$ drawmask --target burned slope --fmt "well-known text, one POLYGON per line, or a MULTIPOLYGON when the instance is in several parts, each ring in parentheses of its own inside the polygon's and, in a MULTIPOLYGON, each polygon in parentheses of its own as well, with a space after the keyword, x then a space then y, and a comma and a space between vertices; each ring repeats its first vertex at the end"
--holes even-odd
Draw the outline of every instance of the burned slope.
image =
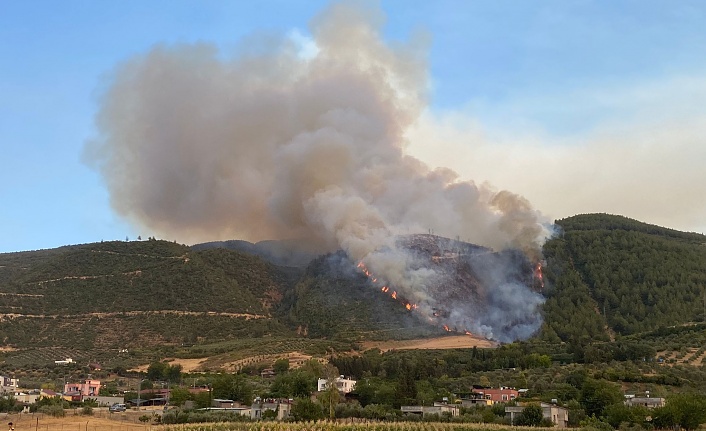
POLYGON ((299 334, 311 337, 318 337, 348 339, 401 339, 442 334, 444 331, 401 306, 398 301, 374 289, 369 279, 356 269, 343 252, 319 257, 309 265, 304 275, 293 291, 283 299, 285 317, 297 328, 299 334))
POLYGON ((439 324, 457 332, 469 332, 500 341, 509 341, 528 338, 538 330, 542 322, 540 307, 544 300, 543 296, 537 292, 541 287, 541 281, 536 278, 534 270, 535 265, 520 251, 512 249, 497 252, 471 244, 432 235, 413 235, 400 238, 398 244, 414 253, 415 261, 421 264, 434 275, 426 278, 428 284, 420 288, 428 297, 422 301, 430 305, 423 307, 419 303, 417 309, 428 313, 439 324))
POLYGON ((352 333, 368 338, 407 338, 421 335, 451 332, 475 334, 501 341, 510 341, 529 337, 538 330, 542 322, 539 310, 543 297, 532 289, 534 283, 533 266, 521 252, 512 250, 496 253, 489 249, 432 235, 411 235, 398 238, 394 256, 404 255, 404 273, 410 274, 408 287, 402 288, 378 276, 363 262, 352 262, 342 253, 321 258, 311 264, 290 298, 285 299, 291 320, 310 336, 342 336, 352 333))

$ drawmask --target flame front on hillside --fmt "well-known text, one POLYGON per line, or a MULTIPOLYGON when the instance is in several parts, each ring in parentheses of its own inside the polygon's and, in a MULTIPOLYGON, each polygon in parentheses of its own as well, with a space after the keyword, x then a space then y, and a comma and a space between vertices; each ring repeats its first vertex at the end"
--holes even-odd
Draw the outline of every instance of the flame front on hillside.
MULTIPOLYGON (((398 296, 397 292, 393 290, 390 294, 391 298, 401 302, 408 311, 418 310, 419 306, 415 303, 410 302, 398 296)), ((361 260, 356 266, 373 284, 378 283, 378 278, 374 277, 373 275, 363 262, 361 260)), ((447 324, 443 324, 442 327, 446 332, 461 332, 467 335, 472 336, 473 334, 466 329, 460 331, 455 328, 451 329, 447 324)), ((429 320, 433 322, 435 318, 438 318, 440 314, 437 312, 433 312, 431 316, 429 316, 429 320)), ((387 285, 383 285, 380 289, 382 293, 387 293, 391 290, 387 285)))

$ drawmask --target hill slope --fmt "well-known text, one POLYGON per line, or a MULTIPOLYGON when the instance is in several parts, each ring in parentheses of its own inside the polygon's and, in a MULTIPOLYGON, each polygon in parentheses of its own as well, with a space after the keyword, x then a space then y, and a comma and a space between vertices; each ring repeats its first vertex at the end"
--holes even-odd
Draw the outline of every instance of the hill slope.
POLYGON ((274 331, 287 333, 286 328, 273 318, 272 312, 298 275, 290 269, 276 267, 254 256, 220 249, 193 251, 187 247, 163 241, 109 242, 81 245, 36 252, 0 254, 0 331, 3 344, 29 346, 122 347, 146 343, 165 343, 226 338, 234 336, 257 336, 274 331))
POLYGON ((564 230, 560 236, 547 242, 544 249, 548 265, 546 273, 550 282, 545 310, 548 338, 557 335, 564 340, 584 340, 608 339, 617 334, 626 335, 689 322, 704 320, 704 296, 706 292, 706 236, 681 232, 643 223, 623 217, 603 214, 586 214, 572 217, 555 222, 564 230))

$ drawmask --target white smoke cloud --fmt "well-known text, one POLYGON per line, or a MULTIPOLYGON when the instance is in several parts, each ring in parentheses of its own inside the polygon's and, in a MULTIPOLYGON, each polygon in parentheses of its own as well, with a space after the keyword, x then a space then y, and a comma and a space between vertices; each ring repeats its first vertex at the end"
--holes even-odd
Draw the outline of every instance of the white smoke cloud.
POLYGON ((706 175, 702 165, 706 157, 706 148, 704 144, 706 111, 700 101, 706 96, 706 79, 695 77, 678 77, 658 82, 635 82, 612 88, 592 88, 566 96, 548 95, 530 100, 521 96, 489 116, 496 120, 480 122, 474 114, 480 107, 441 113, 424 112, 414 126, 408 129, 408 152, 433 165, 448 166, 466 178, 470 177, 521 193, 554 219, 582 213, 602 212, 625 215, 646 222, 688 231, 705 232, 706 201, 702 198, 706 175), (515 118, 537 110, 549 109, 584 117, 588 128, 570 135, 558 135, 535 121, 516 122, 515 118))
POLYGON ((384 20, 380 11, 336 3, 312 21, 312 43, 303 55, 301 38, 285 39, 268 50, 251 51, 224 61, 210 44, 157 47, 118 66, 103 96, 97 120, 98 135, 86 145, 87 158, 104 175, 114 209, 129 220, 159 235, 190 242, 236 238, 251 240, 301 238, 317 251, 344 249, 353 260, 362 260, 387 279, 423 297, 421 287, 433 274, 411 267, 411 260, 395 250, 395 235, 433 230, 436 234, 463 239, 497 249, 513 247, 537 251, 548 234, 547 221, 521 196, 462 180, 449 168, 434 169, 405 153, 406 135, 425 109, 428 84, 425 41, 389 46, 379 35, 384 20))

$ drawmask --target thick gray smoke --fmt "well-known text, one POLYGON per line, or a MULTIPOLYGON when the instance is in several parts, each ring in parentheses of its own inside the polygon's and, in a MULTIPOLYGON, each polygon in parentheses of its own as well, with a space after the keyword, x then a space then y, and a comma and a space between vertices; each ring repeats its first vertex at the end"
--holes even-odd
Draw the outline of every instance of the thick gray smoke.
POLYGON ((213 46, 203 44, 157 47, 118 66, 103 97, 97 120, 98 135, 85 147, 88 160, 104 175, 115 211, 157 235, 189 242, 238 238, 253 241, 265 239, 303 239, 315 251, 345 250, 352 259, 361 261, 402 288, 413 291, 431 275, 421 269, 411 270, 409 259, 395 248, 395 235, 429 231, 498 249, 513 247, 537 251, 548 234, 541 218, 526 200, 516 195, 461 181, 451 169, 432 169, 404 153, 404 134, 424 109, 428 84, 424 43, 389 46, 381 40, 380 29, 384 19, 379 11, 336 3, 313 20, 310 28, 318 52, 313 56, 303 56, 295 43, 287 39, 245 50, 235 58, 224 60, 213 46))

